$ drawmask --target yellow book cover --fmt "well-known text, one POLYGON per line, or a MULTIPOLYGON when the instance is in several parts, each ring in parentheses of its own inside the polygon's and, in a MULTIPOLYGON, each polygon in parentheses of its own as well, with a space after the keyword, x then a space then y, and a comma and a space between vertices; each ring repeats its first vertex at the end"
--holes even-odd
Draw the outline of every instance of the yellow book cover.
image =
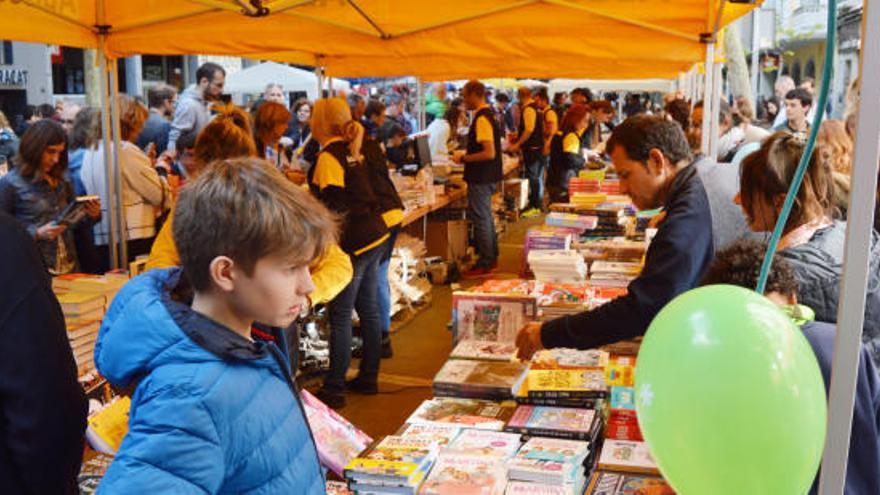
POLYGON ((103 409, 89 416, 88 420, 87 437, 91 445, 100 452, 115 454, 118 450, 128 430, 129 412, 131 403, 129 397, 122 396, 103 409))
POLYGON ((549 370, 542 370, 530 370, 528 374, 528 388, 529 392, 550 391, 581 392, 607 392, 604 373, 600 370, 573 370, 569 369, 549 370))
POLYGON ((98 309, 103 309, 106 302, 106 297, 102 294, 77 291, 70 291, 63 293, 57 294, 57 298, 65 315, 78 316, 86 313, 90 313, 98 309))

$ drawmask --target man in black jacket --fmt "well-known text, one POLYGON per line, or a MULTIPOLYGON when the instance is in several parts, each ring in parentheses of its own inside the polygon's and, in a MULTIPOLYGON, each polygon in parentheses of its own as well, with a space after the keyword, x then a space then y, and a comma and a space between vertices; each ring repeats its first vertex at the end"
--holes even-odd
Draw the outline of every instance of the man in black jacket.
POLYGON ((621 192, 630 196, 635 206, 641 210, 663 207, 664 218, 647 252, 643 273, 630 283, 627 294, 593 310, 526 327, 517 336, 520 358, 528 358, 538 349, 562 347, 588 349, 643 335, 651 321, 663 306, 678 295, 697 286, 713 255, 712 217, 705 189, 691 161, 691 153, 684 134, 679 125, 654 116, 635 116, 616 127, 606 146, 620 179, 621 192))
POLYGON ((78 494, 76 480, 82 459, 87 403, 83 390, 77 381, 77 370, 67 336, 62 311, 51 289, 51 282, 34 241, 13 217, 0 212, 0 286, 4 287, 4 295, 0 300, 0 485, 4 494, 78 494))

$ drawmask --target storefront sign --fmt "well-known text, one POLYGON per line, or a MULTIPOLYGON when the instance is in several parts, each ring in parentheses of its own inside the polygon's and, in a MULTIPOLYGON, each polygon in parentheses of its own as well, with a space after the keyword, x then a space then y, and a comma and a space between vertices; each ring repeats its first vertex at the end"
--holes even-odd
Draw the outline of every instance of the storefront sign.
POLYGON ((28 70, 9 66, 5 67, 0 67, 0 87, 7 88, 18 88, 22 89, 27 86, 28 78, 28 70))

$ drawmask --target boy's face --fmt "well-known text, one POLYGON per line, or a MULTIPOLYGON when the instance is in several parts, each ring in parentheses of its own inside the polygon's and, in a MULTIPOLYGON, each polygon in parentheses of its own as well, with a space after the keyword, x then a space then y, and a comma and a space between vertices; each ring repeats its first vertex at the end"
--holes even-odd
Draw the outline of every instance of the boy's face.
POLYGON ((230 294, 232 309, 242 317, 272 326, 285 327, 291 324, 299 315, 308 302, 307 297, 315 288, 311 278, 308 266, 292 263, 282 256, 271 255, 258 260, 250 277, 239 268, 234 268, 234 286, 230 294))

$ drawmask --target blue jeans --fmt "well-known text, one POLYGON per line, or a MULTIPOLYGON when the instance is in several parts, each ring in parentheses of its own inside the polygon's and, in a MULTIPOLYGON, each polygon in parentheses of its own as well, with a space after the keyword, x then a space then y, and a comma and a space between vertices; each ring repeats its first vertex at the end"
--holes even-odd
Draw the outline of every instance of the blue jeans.
POLYGON ((492 210, 492 196, 496 189, 496 183, 469 183, 467 192, 468 202, 468 215, 474 228, 475 243, 478 259, 476 266, 480 268, 488 268, 494 265, 498 257, 498 250, 497 237, 492 210))
POLYGON ((525 167, 529 185, 529 204, 530 208, 543 209, 544 185, 544 177, 548 162, 547 157, 543 156, 540 151, 535 152, 527 151, 524 154, 525 167))
POLYGON ((379 262, 377 270, 378 286, 378 291, 377 295, 380 327, 383 340, 388 337, 390 331, 391 321, 391 298, 390 287, 388 278, 390 261, 395 243, 400 230, 400 226, 397 226, 389 228, 389 237, 385 244, 378 248, 383 250, 382 256, 379 262))
POLYGON ((330 341, 330 368, 324 383, 324 390, 333 393, 342 393, 345 389, 345 376, 350 364, 352 340, 352 319, 353 309, 357 309, 363 341, 363 357, 360 363, 359 378, 365 382, 375 382, 378 376, 381 348, 380 321, 377 300, 377 267, 383 251, 380 245, 358 256, 351 256, 353 275, 351 282, 329 305, 329 319, 331 328, 330 341))

